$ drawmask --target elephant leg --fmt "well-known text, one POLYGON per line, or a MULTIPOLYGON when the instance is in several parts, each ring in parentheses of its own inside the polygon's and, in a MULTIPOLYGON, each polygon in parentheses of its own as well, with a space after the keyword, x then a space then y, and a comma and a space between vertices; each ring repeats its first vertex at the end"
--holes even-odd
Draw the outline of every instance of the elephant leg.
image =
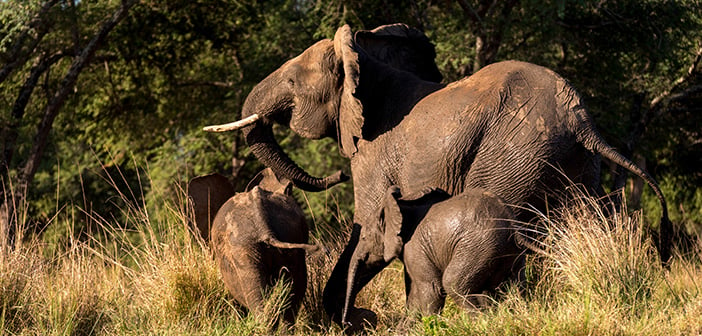
POLYGON ((438 279, 431 281, 421 281, 411 280, 411 285, 408 292, 406 305, 409 310, 419 312, 423 315, 438 314, 444 306, 445 300, 445 293, 438 279))
POLYGON ((280 270, 282 276, 283 276, 290 280, 290 298, 289 307, 285 310, 283 318, 284 322, 290 325, 294 324, 296 315, 302 303, 305 296, 307 285, 307 272, 304 252, 300 250, 289 250, 284 253, 290 253, 294 255, 288 259, 285 266, 280 270))
POLYGON ((267 286, 267 278, 262 271, 247 254, 243 253, 237 259, 225 257, 220 259, 220 267, 225 285, 236 301, 243 305, 250 311, 262 311, 264 299, 263 294, 264 286, 267 286))
MULTIPOLYGON (((326 312, 332 320, 338 324, 341 324, 341 319, 345 298, 347 278, 351 258, 359 240, 361 226, 358 224, 354 224, 352 230, 348 243, 341 254, 325 286, 323 293, 323 306, 326 312)), ((358 286, 364 286, 369 280, 364 283, 359 283, 358 286)))
MULTIPOLYGON (((486 303, 485 296, 480 294, 485 292, 493 293, 498 286, 509 278, 514 271, 516 252, 510 249, 498 254, 490 254, 482 256, 472 256, 472 261, 469 263, 465 261, 471 259, 464 255, 463 258, 455 258, 450 262, 445 271, 443 276, 442 283, 449 297, 466 310, 472 310, 481 307, 486 303)), ((490 250, 492 247, 484 247, 483 251, 490 250)))
POLYGON ((475 267, 475 265, 466 265, 463 263, 454 262, 449 264, 443 275, 442 282, 448 296, 459 306, 467 310, 474 310, 480 306, 480 301, 477 296, 473 295, 482 292, 483 284, 487 275, 488 270, 483 267, 475 267))
POLYGON ((416 251, 410 250, 405 251, 404 259, 411 262, 405 262, 405 279, 407 298, 406 306, 411 311, 417 311, 424 315, 435 314, 439 313, 444 306, 446 294, 442 285, 440 270, 435 267, 423 253, 412 253, 416 251))

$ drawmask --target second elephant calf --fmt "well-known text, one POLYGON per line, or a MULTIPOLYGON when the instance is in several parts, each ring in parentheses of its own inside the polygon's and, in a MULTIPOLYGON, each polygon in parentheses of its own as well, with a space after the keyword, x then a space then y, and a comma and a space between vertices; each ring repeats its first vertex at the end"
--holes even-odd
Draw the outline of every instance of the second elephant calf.
POLYGON ((291 325, 305 294, 307 283, 307 274, 305 258, 305 251, 312 252, 317 250, 316 246, 308 244, 308 227, 302 210, 291 195, 292 183, 278 179, 270 169, 266 169, 251 183, 256 185, 248 192, 235 193, 226 178, 217 174, 198 177, 190 182, 188 192, 194 204, 197 226, 203 236, 208 233, 210 246, 221 271, 225 285, 236 301, 251 310, 259 311, 263 308, 265 291, 270 289, 278 280, 285 278, 291 282, 291 294, 289 307, 284 311, 284 320, 291 325))
POLYGON ((359 242, 352 256, 349 269, 346 300, 342 320, 352 330, 359 327, 352 324, 359 322, 358 311, 368 315, 368 311, 354 307, 355 297, 362 287, 395 258, 401 258, 405 267, 405 280, 408 308, 427 314, 438 313, 443 306, 447 295, 459 305, 468 308, 476 307, 476 294, 494 289, 511 275, 521 251, 515 240, 516 231, 511 222, 514 217, 510 210, 497 196, 483 189, 468 189, 462 193, 452 197, 440 190, 432 189, 418 195, 402 197, 399 187, 392 186, 388 189, 382 206, 377 213, 379 226, 366 225, 361 228, 359 242))

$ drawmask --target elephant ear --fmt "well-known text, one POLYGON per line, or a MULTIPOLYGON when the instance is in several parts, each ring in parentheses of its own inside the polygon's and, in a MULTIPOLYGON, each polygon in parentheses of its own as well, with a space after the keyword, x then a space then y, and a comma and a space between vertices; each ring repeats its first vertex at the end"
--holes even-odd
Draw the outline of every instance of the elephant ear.
POLYGON ((359 56, 354 47, 353 37, 349 26, 345 25, 337 30, 334 39, 334 48, 336 56, 341 62, 344 76, 343 87, 340 101, 339 124, 340 140, 343 154, 350 159, 357 151, 357 143, 358 139, 362 138, 362 130, 364 121, 362 104, 354 95, 358 86, 360 73, 359 56))
POLYGON ((398 201, 401 196, 400 189, 395 186, 391 186, 386 193, 383 206, 383 219, 385 223, 385 227, 383 240, 384 246, 384 260, 388 262, 395 258, 399 257, 402 251, 404 243, 401 234, 402 229, 403 217, 398 201))
POLYGON ((355 35, 355 43, 371 57, 396 69, 412 73, 424 80, 435 82, 439 82, 443 79, 435 62, 435 48, 424 33, 405 24, 398 23, 380 26, 372 30, 366 30, 358 31, 355 35))
POLYGON ((218 174, 211 174, 193 178, 188 184, 188 191, 189 201, 193 208, 194 212, 194 220, 197 228, 201 236, 205 241, 209 241, 209 235, 212 222, 219 208, 231 197, 235 194, 234 188, 225 176, 218 174))

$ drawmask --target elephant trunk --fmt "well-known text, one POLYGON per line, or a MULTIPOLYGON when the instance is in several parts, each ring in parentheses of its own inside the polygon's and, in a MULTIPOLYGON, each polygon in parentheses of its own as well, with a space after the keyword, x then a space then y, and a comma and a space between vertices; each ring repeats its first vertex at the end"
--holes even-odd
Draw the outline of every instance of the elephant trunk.
POLYGON ((323 292, 323 305, 324 309, 334 322, 342 326, 341 321, 343 313, 343 304, 345 299, 346 287, 348 280, 348 274, 354 253, 358 245, 361 225, 354 223, 348 243, 342 252, 333 270, 330 275, 323 292))
POLYGON ((322 178, 313 177, 295 163, 282 149, 273 136, 272 125, 273 120, 280 122, 288 122, 290 112, 293 107, 292 94, 286 90, 282 84, 275 80, 278 76, 274 73, 254 88, 247 98, 242 111, 242 118, 245 119, 256 114, 260 116, 260 119, 242 129, 246 141, 253 153, 261 163, 270 168, 277 174, 291 180, 295 186, 307 191, 320 191, 325 190, 337 184, 348 180, 348 176, 339 171, 329 176, 322 178))
POLYGON ((349 322, 348 318, 349 310, 352 309, 355 303, 355 299, 357 292, 355 286, 357 270, 361 262, 361 258, 358 258, 354 252, 349 268, 347 278, 346 294, 345 298, 344 307, 342 313, 342 321, 341 319, 342 326, 347 326, 349 322))
POLYGON ((288 179, 297 187, 304 190, 313 192, 325 190, 337 184, 348 180, 348 177, 339 171, 329 176, 322 178, 313 177, 301 168, 291 159, 286 154, 275 140, 270 127, 257 125, 244 130, 244 134, 247 142, 252 152, 262 164, 263 163, 266 167, 270 167, 275 173, 288 179))

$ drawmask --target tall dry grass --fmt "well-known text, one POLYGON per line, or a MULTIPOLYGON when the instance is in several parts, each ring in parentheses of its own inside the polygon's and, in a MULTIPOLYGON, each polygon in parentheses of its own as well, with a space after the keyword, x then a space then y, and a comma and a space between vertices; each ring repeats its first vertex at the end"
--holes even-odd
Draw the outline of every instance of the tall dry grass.
MULTIPOLYGON (((25 238, 13 248, 2 247, 0 255, 0 330, 9 335, 253 335, 276 334, 313 335, 343 335, 342 331, 325 316, 321 303, 323 287, 349 232, 327 232, 314 224, 313 240, 324 247, 322 252, 308 256, 309 285, 306 297, 293 330, 286 330, 275 325, 275 317, 285 304, 286 284, 280 284, 273 289, 263 314, 248 314, 234 304, 225 289, 216 265, 205 243, 191 232, 188 219, 191 214, 184 200, 161 196, 159 214, 149 213, 143 204, 136 204, 124 193, 128 224, 88 213, 104 234, 80 241, 71 239, 71 229, 65 230, 70 239, 59 240, 66 245, 57 248, 39 238, 25 238)), ((464 312, 449 302, 442 315, 423 317, 409 316, 404 309, 404 287, 401 262, 394 263, 379 275, 359 294, 357 305, 378 312, 379 326, 371 335, 693 335, 702 334, 702 246, 687 256, 676 255, 668 271, 662 268, 640 213, 623 210, 611 216, 606 215, 596 200, 584 196, 577 198, 559 213, 542 218, 545 230, 538 244, 539 252, 530 255, 527 262, 528 275, 526 283, 506 285, 493 304, 477 312, 464 312)), ((71 221, 53 224, 71 226, 71 221)))
POLYGON ((668 271, 662 267, 650 235, 640 212, 630 212, 625 208, 610 216, 595 198, 579 195, 570 204, 551 217, 543 216, 541 227, 545 229, 538 244, 538 252, 529 256, 527 261, 528 277, 526 284, 506 286, 497 302, 483 311, 470 314, 449 308, 441 317, 425 317, 416 334, 430 335, 702 335, 702 245, 698 246, 695 253, 684 257, 677 253, 668 271))

